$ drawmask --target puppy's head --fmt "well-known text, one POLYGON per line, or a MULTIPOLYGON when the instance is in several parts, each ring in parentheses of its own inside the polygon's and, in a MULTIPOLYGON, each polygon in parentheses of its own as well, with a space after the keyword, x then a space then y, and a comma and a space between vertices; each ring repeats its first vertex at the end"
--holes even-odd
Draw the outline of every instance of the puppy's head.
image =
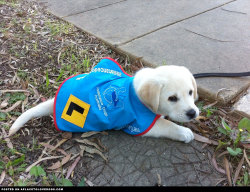
POLYGON ((180 66, 162 66, 155 69, 146 69, 138 73, 135 77, 135 81, 134 85, 138 95, 142 102, 146 104, 153 112, 166 116, 175 121, 182 122, 187 122, 199 115, 199 111, 194 103, 198 98, 197 90, 197 86, 195 80, 193 76, 187 68, 180 66), (135 83, 138 82, 138 85, 135 83))

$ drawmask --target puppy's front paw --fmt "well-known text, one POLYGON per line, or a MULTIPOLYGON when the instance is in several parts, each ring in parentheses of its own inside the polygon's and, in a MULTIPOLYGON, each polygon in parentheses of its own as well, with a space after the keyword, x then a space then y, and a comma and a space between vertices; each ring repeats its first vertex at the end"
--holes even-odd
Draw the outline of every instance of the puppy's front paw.
POLYGON ((180 141, 182 141, 186 143, 188 143, 194 139, 194 136, 191 130, 188 128, 183 127, 180 139, 180 141))

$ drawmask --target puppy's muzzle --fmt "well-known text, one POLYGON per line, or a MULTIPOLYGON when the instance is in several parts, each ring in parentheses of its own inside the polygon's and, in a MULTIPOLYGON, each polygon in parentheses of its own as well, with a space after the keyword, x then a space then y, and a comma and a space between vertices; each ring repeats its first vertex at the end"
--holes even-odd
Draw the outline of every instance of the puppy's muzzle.
POLYGON ((186 114, 186 115, 190 120, 196 117, 196 111, 193 109, 191 109, 187 111, 186 114))

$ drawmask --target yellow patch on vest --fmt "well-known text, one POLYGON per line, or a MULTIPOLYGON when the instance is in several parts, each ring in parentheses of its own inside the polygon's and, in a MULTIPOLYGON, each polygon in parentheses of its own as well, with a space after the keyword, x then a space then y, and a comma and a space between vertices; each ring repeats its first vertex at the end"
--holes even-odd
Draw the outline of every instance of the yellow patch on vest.
POLYGON ((76 97, 72 95, 71 94, 66 104, 62 114, 61 118, 79 127, 83 128, 86 119, 89 111, 90 106, 89 104, 84 102, 76 97))

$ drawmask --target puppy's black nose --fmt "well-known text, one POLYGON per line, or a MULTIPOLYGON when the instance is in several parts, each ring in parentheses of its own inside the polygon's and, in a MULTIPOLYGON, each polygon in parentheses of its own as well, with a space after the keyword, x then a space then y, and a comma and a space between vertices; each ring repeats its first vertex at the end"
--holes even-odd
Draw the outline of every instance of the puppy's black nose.
POLYGON ((196 111, 193 109, 189 109, 191 110, 188 110, 186 114, 189 118, 189 119, 193 119, 196 115, 196 111))

